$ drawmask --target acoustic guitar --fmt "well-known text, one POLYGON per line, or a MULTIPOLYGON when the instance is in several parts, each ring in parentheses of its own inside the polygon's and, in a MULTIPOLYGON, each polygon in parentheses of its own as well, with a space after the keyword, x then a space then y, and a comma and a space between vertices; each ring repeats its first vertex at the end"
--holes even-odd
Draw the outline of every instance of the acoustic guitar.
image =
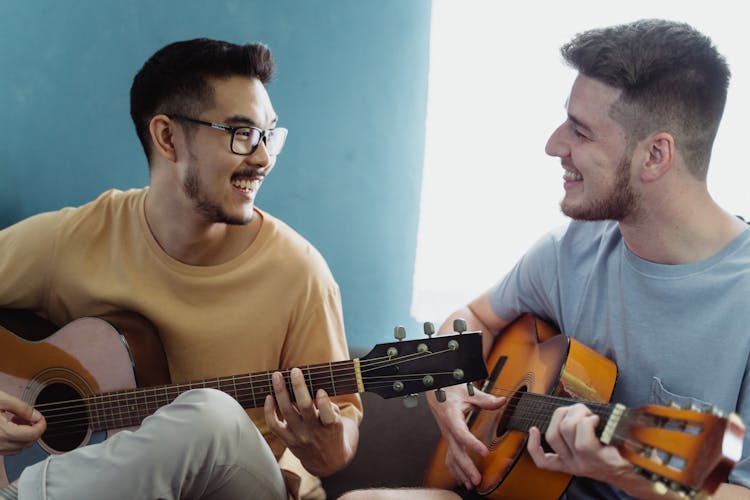
MULTIPOLYGON (((482 388, 486 392, 509 398, 505 406, 496 411, 476 410, 467 414, 467 423, 472 433, 490 449, 488 457, 472 456, 482 475, 482 481, 475 491, 490 499, 556 499, 562 496, 572 477, 559 472, 537 469, 526 449, 528 428, 534 426, 545 432, 555 409, 582 400, 600 419, 598 434, 602 443, 616 446, 622 455, 634 465, 636 470, 653 481, 655 490, 664 493, 671 489, 692 498, 695 494, 713 493, 726 479, 741 455, 744 426, 736 414, 725 415, 717 410, 706 412, 683 408, 649 405, 630 410, 619 404, 608 404, 615 385, 617 370, 613 362, 567 336, 561 335, 549 325, 530 315, 524 315, 507 327, 494 345, 487 360, 489 375, 482 388)), ((424 483, 427 487, 451 489, 457 486, 445 464, 447 445, 441 438, 431 459, 424 483)))
MULTIPOLYGON (((214 388, 230 394, 245 408, 263 407, 265 396, 272 393, 271 371, 222 377, 184 383, 136 388, 134 363, 125 338, 110 324, 98 318, 82 318, 72 322, 42 340, 30 341, 0 324, 0 389, 31 404, 45 416, 47 429, 39 441, 17 455, 0 457, 0 487, 16 479, 24 468, 54 453, 62 453, 92 443, 100 442, 119 430, 139 425, 144 418, 175 399, 182 392, 197 388, 214 388)), ((402 396, 486 378, 487 374, 482 358, 481 339, 478 331, 460 334, 378 344, 365 357, 300 367, 312 395, 321 387, 331 396, 362 392, 373 392, 384 398, 402 396)), ((289 369, 282 371, 290 391, 289 369)))

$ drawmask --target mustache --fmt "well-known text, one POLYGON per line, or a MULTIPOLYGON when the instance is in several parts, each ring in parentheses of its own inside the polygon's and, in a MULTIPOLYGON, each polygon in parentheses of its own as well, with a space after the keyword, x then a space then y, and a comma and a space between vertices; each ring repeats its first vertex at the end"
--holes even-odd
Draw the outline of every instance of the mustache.
POLYGON ((233 180, 243 178, 250 178, 263 180, 267 176, 267 171, 263 169, 244 169, 234 173, 231 178, 233 180))

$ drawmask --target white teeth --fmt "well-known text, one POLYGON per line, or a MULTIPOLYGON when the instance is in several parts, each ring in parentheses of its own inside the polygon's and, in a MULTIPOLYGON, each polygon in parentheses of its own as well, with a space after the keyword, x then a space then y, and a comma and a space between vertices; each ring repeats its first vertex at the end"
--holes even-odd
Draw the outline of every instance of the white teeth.
POLYGON ((237 180, 233 180, 232 183, 233 186, 244 190, 248 190, 255 191, 259 186, 261 182, 260 180, 256 179, 249 180, 245 179, 239 179, 237 180))
POLYGON ((564 172, 563 178, 568 181, 581 181, 584 177, 579 173, 566 170, 564 172))

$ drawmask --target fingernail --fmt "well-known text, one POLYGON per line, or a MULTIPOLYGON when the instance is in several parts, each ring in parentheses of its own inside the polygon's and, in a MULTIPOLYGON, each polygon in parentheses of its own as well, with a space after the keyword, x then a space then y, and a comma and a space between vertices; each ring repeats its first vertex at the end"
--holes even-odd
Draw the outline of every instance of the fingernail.
POLYGON ((318 389, 317 393, 317 397, 320 398, 329 396, 325 390, 321 388, 322 389, 318 389))
POLYGON ((36 422, 42 418, 42 416, 40 412, 36 410, 33 410, 32 415, 32 421, 36 422))

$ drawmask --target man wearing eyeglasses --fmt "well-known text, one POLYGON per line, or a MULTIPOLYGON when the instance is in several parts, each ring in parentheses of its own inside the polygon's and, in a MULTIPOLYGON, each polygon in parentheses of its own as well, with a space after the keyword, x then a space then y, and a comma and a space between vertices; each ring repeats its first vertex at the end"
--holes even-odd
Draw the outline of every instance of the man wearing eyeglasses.
MULTIPOLYGON (((362 407, 358 396, 311 395, 300 370, 292 369, 288 381, 276 370, 348 359, 339 289, 322 256, 289 226, 255 206, 256 195, 283 148, 288 131, 280 126, 265 86, 274 73, 271 52, 261 44, 237 45, 203 38, 170 44, 152 56, 135 77, 131 90, 131 116, 149 162, 150 186, 125 192, 110 190, 87 205, 34 216, 0 232, 0 307, 31 310, 61 326, 83 316, 104 317, 122 330, 153 327, 163 344, 172 383, 249 373, 272 372, 273 397, 267 394, 262 408, 244 411, 233 398, 213 389, 189 390, 151 416, 133 433, 121 432, 104 441, 27 466, 13 485, 0 493, 10 498, 204 498, 221 499, 248 498, 325 497, 316 478, 342 469, 355 453, 362 407)), ((9 417, 0 419, 0 454, 11 455, 38 440, 47 426, 42 412, 0 390, 0 407, 9 417)))

